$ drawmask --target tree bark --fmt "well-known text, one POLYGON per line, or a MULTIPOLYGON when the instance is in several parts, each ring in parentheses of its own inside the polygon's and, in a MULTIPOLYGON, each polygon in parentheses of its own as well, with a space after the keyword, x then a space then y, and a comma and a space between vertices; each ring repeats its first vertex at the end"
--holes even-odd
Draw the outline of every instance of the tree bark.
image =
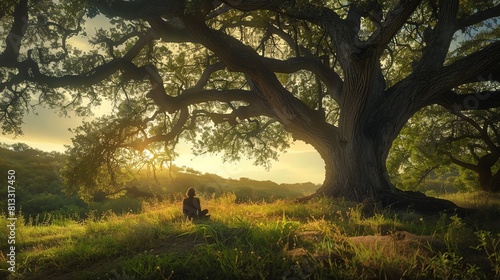
POLYGON ((382 135, 368 135, 361 133, 348 142, 338 135, 328 138, 323 135, 310 136, 302 139, 314 146, 321 156, 325 163, 325 179, 322 185, 314 195, 303 199, 306 200, 315 196, 324 196, 342 198, 352 201, 374 203, 386 207, 403 210, 410 209, 421 213, 432 214, 444 212, 463 214, 467 212, 450 201, 427 196, 419 192, 398 190, 390 181, 386 166, 386 161, 392 142, 382 135))
POLYGON ((499 193, 500 191, 500 170, 499 170, 492 176, 490 188, 491 192, 499 193))
POLYGON ((326 171, 325 182, 318 192, 325 195, 337 197, 343 197, 350 200, 358 201, 362 201, 368 198, 380 200, 380 193, 394 190, 387 173, 383 156, 379 154, 380 149, 376 149, 382 143, 366 136, 361 136, 350 142, 340 141, 331 147, 327 153, 323 153, 322 156, 326 164, 326 171))
POLYGON ((480 167, 478 169, 478 180, 480 185, 480 189, 487 192, 499 192, 500 190, 500 171, 495 174, 493 174, 490 168, 485 169, 480 167))

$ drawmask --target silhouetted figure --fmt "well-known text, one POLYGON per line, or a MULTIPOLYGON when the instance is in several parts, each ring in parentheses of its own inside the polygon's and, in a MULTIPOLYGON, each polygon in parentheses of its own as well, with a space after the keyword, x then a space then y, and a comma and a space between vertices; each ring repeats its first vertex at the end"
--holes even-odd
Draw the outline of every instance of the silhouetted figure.
POLYGON ((199 198, 195 197, 196 193, 194 188, 189 188, 187 191, 186 196, 187 196, 183 201, 183 209, 184 217, 189 219, 191 220, 196 217, 204 217, 206 218, 211 216, 209 214, 208 216, 208 211, 207 209, 201 210, 201 207, 199 198))

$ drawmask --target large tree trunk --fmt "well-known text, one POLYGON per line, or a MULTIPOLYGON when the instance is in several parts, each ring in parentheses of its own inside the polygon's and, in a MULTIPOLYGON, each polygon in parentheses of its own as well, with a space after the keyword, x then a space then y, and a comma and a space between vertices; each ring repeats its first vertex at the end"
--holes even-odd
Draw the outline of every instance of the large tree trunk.
POLYGON ((376 203, 394 209, 410 209, 420 212, 433 214, 439 212, 462 213, 463 209, 449 201, 427 196, 419 192, 397 190, 390 181, 386 166, 386 160, 391 144, 383 141, 381 135, 379 138, 366 135, 358 135, 353 142, 341 141, 337 139, 326 141, 324 137, 319 137, 315 140, 323 139, 323 142, 318 141, 311 143, 318 151, 325 162, 325 181, 313 196, 324 196, 342 198, 352 201, 376 203))
POLYGON ((394 191, 395 189, 390 182, 385 165, 385 159, 384 155, 380 154, 381 149, 379 148, 382 144, 376 140, 361 136, 350 142, 339 141, 337 145, 331 145, 327 152, 322 152, 321 155, 325 162, 326 174, 324 184, 317 192, 328 196, 339 197, 343 197, 350 200, 358 201, 362 201, 368 198, 379 200, 381 193, 394 191))

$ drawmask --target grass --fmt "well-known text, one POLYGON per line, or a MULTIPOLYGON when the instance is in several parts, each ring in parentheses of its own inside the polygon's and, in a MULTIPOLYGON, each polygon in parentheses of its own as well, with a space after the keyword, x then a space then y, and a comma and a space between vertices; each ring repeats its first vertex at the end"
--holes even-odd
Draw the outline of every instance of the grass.
MULTIPOLYGON (((472 200, 469 195, 455 198, 485 208, 474 217, 461 218, 451 215, 423 216, 410 212, 392 212, 386 209, 378 210, 367 216, 362 205, 331 199, 314 199, 301 205, 287 200, 277 200, 271 203, 261 202, 236 203, 236 195, 228 193, 218 197, 202 198, 203 206, 211 210, 211 219, 192 222, 184 221, 180 209, 180 196, 167 202, 144 204, 141 213, 91 215, 83 220, 53 217, 46 219, 18 220, 16 232, 16 273, 7 273, 6 245, 2 243, 0 259, 0 278, 15 279, 267 279, 500 279, 500 224, 496 221, 499 198, 491 196, 482 206, 479 199, 472 200)), ((0 235, 7 236, 7 220, 3 216, 0 220, 0 235)))
POLYGON ((475 192, 460 193, 456 193, 444 194, 438 196, 441 198, 446 199, 454 201, 457 205, 468 208, 487 208, 496 209, 500 208, 500 193, 491 193, 480 191, 475 192))

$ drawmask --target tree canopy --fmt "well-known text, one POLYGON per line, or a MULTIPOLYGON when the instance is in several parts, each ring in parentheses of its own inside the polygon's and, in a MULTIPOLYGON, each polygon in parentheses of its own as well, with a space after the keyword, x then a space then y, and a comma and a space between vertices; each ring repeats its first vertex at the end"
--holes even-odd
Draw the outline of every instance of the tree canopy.
POLYGON ((500 106, 500 96, 493 84, 499 80, 500 49, 498 19, 500 8, 498 1, 418 0, 385 1, 299 0, 280 1, 251 0, 101 1, 21 1, 2 1, 3 51, 0 55, 2 100, 0 120, 4 132, 18 133, 23 114, 35 103, 88 115, 93 106, 107 99, 115 102, 117 109, 115 114, 85 125, 76 131, 67 172, 67 182, 75 188, 114 184, 118 179, 123 161, 149 149, 163 153, 159 160, 175 156, 173 150, 180 139, 193 141, 197 153, 224 152, 228 160, 237 160, 245 154, 265 165, 288 147, 291 140, 301 140, 312 145, 325 161, 325 182, 317 193, 362 201, 367 198, 405 204, 420 199, 399 192, 389 180, 386 161, 391 145, 409 119, 420 110, 435 104, 454 112, 483 110, 500 106), (109 19, 109 27, 98 28, 94 35, 84 23, 94 19, 109 19), (474 84, 482 85, 471 92, 462 89, 474 84))

